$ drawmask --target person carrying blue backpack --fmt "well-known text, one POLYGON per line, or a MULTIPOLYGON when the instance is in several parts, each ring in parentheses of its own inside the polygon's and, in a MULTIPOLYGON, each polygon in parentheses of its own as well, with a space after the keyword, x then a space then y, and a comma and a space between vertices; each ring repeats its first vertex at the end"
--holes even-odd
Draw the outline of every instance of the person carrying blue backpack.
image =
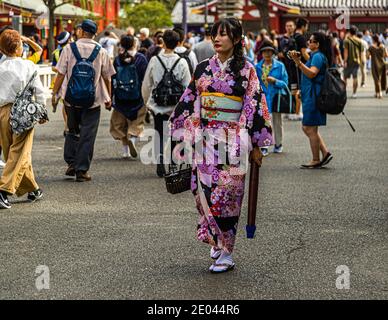
POLYGON ((143 133, 145 119, 147 112, 142 96, 141 91, 142 84, 148 64, 147 58, 136 50, 135 37, 126 35, 121 38, 120 43, 119 54, 114 61, 114 66, 117 73, 112 77, 113 87, 113 111, 110 124, 110 132, 113 138, 122 142, 123 148, 123 158, 138 158, 138 153, 136 147, 137 138, 143 133))
POLYGON ((106 50, 93 40, 97 32, 97 26, 94 21, 86 19, 81 26, 82 32, 78 41, 64 48, 57 65, 58 75, 54 85, 52 103, 54 107, 58 104, 59 98, 63 98, 68 118, 67 122, 69 130, 65 140, 64 157, 68 165, 66 176, 76 176, 76 181, 81 182, 90 181, 92 177, 88 174, 93 156, 95 142, 100 119, 101 107, 111 110, 111 96, 112 92, 111 79, 116 72, 106 50))
MULTIPOLYGON (((275 58, 276 50, 272 43, 268 41, 269 42, 264 42, 260 50, 264 58, 256 65, 256 69, 260 84, 265 95, 269 112, 272 114, 272 121, 275 140, 275 146, 273 152, 276 153, 283 153, 283 131, 282 114, 283 110, 280 110, 280 105, 279 94, 284 96, 286 101, 286 105, 290 105, 290 109, 292 106, 292 98, 288 88, 288 75, 284 64, 275 58)), ((268 155, 268 148, 262 148, 262 152, 264 156, 268 155)))

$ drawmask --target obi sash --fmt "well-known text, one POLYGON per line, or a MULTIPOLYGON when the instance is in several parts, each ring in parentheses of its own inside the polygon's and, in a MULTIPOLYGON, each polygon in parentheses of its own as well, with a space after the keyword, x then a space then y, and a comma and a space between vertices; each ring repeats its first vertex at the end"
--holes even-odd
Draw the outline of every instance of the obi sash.
POLYGON ((238 122, 241 115, 243 98, 241 97, 233 96, 229 96, 222 93, 218 93, 202 92, 201 95, 201 118, 203 119, 220 121, 231 122, 238 122))

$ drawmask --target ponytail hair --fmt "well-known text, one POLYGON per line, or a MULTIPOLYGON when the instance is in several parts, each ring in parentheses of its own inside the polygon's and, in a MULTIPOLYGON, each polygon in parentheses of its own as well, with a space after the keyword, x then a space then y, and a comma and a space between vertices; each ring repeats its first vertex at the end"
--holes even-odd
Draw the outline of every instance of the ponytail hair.
POLYGON ((243 42, 243 29, 241 24, 239 20, 235 18, 225 18, 215 23, 211 31, 211 35, 213 40, 215 39, 219 31, 221 32, 225 32, 233 43, 235 43, 233 53, 233 59, 230 66, 233 73, 236 78, 238 78, 242 69, 244 68, 246 61, 244 53, 243 42))
POLYGON ((332 52, 332 41, 331 37, 321 32, 316 32, 312 34, 314 38, 319 44, 319 51, 323 53, 326 57, 328 61, 329 65, 331 65, 332 57, 333 53, 332 52))

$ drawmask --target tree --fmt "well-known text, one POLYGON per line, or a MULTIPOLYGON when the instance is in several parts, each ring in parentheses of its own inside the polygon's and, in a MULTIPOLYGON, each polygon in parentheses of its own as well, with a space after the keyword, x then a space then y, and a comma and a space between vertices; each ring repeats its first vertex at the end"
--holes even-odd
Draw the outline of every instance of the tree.
POLYGON ((270 11, 269 0, 251 0, 253 4, 257 7, 260 13, 260 21, 259 28, 262 29, 264 28, 265 29, 269 30, 270 26, 269 19, 270 21, 269 13, 270 11))
POLYGON ((164 27, 171 27, 172 25, 171 14, 166 7, 162 2, 153 0, 154 1, 146 1, 142 3, 135 5, 124 5, 125 17, 121 21, 121 25, 125 27, 132 26, 137 29, 144 27, 148 27, 149 29, 154 30, 164 27))
MULTIPOLYGON (((61 1, 57 0, 43 0, 43 2, 46 6, 48 8, 49 18, 49 31, 48 40, 49 56, 51 57, 53 50, 54 52, 55 46, 54 32, 55 24, 55 10, 60 7, 66 4, 75 4, 73 3, 77 0, 65 0, 61 1)), ((90 0, 82 0, 77 2, 80 4, 82 8, 88 8, 88 7, 93 5, 94 1, 90 0)))

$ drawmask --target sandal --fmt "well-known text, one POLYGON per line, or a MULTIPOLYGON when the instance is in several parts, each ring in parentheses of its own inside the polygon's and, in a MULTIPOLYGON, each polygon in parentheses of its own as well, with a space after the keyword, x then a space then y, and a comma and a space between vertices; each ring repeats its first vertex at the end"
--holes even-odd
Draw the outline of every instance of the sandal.
POLYGON ((312 165, 314 164, 301 165, 301 169, 320 169, 322 168, 322 164, 321 162, 316 164, 312 165))
POLYGON ((211 273, 224 273, 233 270, 235 266, 235 263, 230 264, 226 263, 222 263, 220 264, 214 263, 209 269, 211 273), (220 268, 217 270, 215 270, 215 268, 220 268))
POLYGON ((333 159, 333 156, 329 151, 325 158, 321 161, 320 165, 323 166, 325 166, 329 164, 333 159))
POLYGON ((222 250, 217 248, 216 250, 215 247, 212 247, 210 253, 210 257, 215 260, 216 260, 221 256, 222 250))

